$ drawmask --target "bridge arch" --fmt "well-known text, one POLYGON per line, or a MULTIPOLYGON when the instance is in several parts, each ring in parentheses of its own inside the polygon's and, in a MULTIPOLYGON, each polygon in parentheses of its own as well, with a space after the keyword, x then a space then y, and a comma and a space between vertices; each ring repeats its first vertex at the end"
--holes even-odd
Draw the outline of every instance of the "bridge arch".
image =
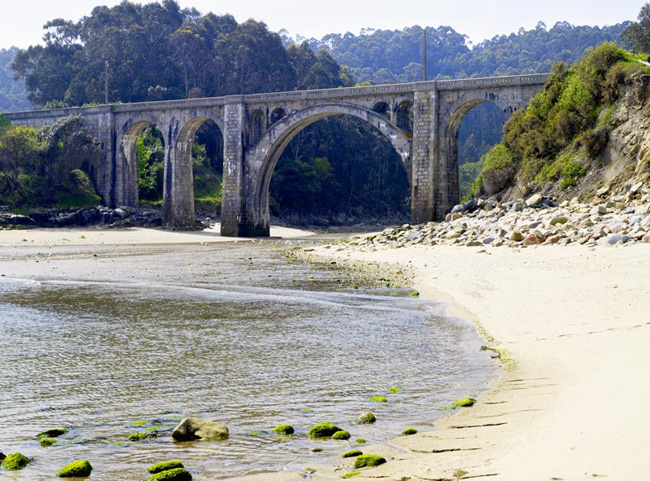
POLYGON ((383 115, 367 108, 352 104, 338 103, 325 103, 316 105, 291 113, 274 124, 264 133, 258 143, 250 151, 248 157, 251 168, 251 190, 249 198, 253 203, 247 207, 247 214, 254 227, 251 235, 268 236, 270 219, 269 202, 269 190, 271 177, 280 157, 293 138, 303 129, 317 121, 329 117, 339 115, 349 115, 360 119, 370 124, 382 133, 390 142, 397 152, 405 168, 410 185, 412 176, 411 157, 411 143, 404 131, 398 128, 383 115))
POLYGON ((192 227, 195 218, 194 177, 192 163, 192 148, 198 131, 205 123, 212 123, 216 126, 221 136, 221 145, 223 145, 223 120, 217 117, 206 115, 197 115, 182 123, 179 130, 170 135, 175 135, 175 139, 171 143, 165 166, 165 174, 162 217, 164 225, 174 225, 180 227, 192 227))
MULTIPOLYGON (((136 118, 130 119, 123 123, 121 127, 115 165, 115 179, 112 197, 116 206, 120 206, 139 207, 137 151, 137 140, 147 128, 152 126, 157 128, 161 132, 164 132, 157 117, 150 115, 143 115, 136 118)), ((163 144, 166 146, 168 142, 163 133, 163 144)))

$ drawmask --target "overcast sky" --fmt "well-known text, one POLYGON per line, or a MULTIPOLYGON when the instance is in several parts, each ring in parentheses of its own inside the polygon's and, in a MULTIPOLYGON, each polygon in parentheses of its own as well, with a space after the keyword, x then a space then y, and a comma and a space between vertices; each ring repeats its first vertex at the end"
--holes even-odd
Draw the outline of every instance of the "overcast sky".
MULTIPOLYGON (((240 22, 252 18, 265 22, 274 32, 284 28, 295 34, 319 38, 328 33, 358 32, 365 27, 397 29, 414 25, 440 26, 447 25, 468 36, 476 43, 487 38, 516 31, 521 27, 532 28, 541 20, 550 27, 558 21, 567 21, 575 25, 611 25, 627 20, 635 20, 644 1, 624 0, 545 0, 530 3, 519 0, 333 0, 315 2, 307 0, 237 0, 229 2, 210 0, 179 0, 182 7, 195 7, 204 14, 211 11, 217 14, 231 13, 240 22)), ((0 19, 0 49, 14 45, 23 48, 41 41, 43 24, 52 19, 61 18, 76 20, 89 14, 95 5, 117 5, 121 0, 11 0, 2 3, 0 19)))

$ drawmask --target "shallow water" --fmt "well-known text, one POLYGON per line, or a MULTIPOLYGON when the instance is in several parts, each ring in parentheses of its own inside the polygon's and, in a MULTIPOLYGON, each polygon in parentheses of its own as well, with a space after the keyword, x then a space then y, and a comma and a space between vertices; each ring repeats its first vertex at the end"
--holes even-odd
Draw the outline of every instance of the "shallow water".
POLYGON ((147 479, 146 466, 169 459, 181 459, 197 479, 217 479, 268 471, 299 470, 350 449, 357 437, 383 443, 409 426, 426 430, 452 400, 479 392, 492 376, 492 363, 479 349, 481 342, 471 325, 440 316, 441 306, 405 296, 403 291, 368 287, 338 289, 348 282, 340 272, 287 262, 272 248, 241 245, 219 247, 185 251, 90 261, 51 260, 42 266, 25 268, 30 280, 6 278, 0 284, 0 330, 2 337, 0 371, 0 452, 20 451, 36 461, 17 474, 2 473, 10 479, 50 480, 57 469, 75 459, 88 458, 95 468, 91 479, 110 481, 147 479), (232 432, 229 441, 174 443, 169 433, 181 417, 189 415, 225 422, 232 432), (351 441, 313 441, 304 436, 311 424, 329 420, 352 433, 351 441), (52 427, 65 427, 70 430, 53 447, 40 448, 34 434, 52 427), (143 442, 127 442, 129 433, 157 429, 159 437, 143 442), (293 423, 297 435, 281 438, 270 432, 277 423, 293 423), (375 413, 379 421, 370 427, 350 422, 367 409, 375 413), (386 395, 389 403, 372 403, 367 400, 374 395, 386 395), (182 267, 193 263, 192 274, 179 274, 182 267), (401 388, 403 393, 389 394, 392 386, 401 388), (143 427, 130 425, 144 420, 143 427))

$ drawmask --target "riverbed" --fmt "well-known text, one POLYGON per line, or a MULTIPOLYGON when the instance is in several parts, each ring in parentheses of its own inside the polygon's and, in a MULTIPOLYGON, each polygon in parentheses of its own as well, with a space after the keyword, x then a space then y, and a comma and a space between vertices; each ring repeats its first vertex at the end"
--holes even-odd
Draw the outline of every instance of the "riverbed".
POLYGON ((197 480, 214 480, 265 472, 310 472, 309 467, 358 446, 357 439, 383 444, 408 428, 428 430, 453 400, 480 392, 494 376, 494 365, 471 324, 442 315, 443 305, 411 296, 412 290, 390 282, 363 283, 334 266, 314 266, 284 256, 298 241, 270 240, 209 245, 103 245, 4 248, 0 249, 0 329, 3 339, 0 373, 0 451, 6 454, 19 451, 35 460, 28 468, 15 474, 2 473, 10 479, 50 480, 56 470, 74 459, 87 458, 95 468, 91 479, 106 481, 147 479, 146 466, 166 460, 181 459, 197 480), (225 442, 173 443, 170 430, 186 415, 219 421, 229 426, 231 437, 225 442), (329 420, 352 433, 350 441, 311 440, 305 435, 310 425, 329 420), (41 447, 35 435, 54 426, 68 429, 53 447, 41 447), (287 437, 274 435, 271 428, 280 423, 294 424, 297 434, 287 437), (374 425, 356 425, 355 418, 369 409, 378 417, 374 425), (129 434, 152 431, 156 436, 141 442, 128 441, 129 434), (376 395, 386 396, 386 404, 368 401, 376 395))

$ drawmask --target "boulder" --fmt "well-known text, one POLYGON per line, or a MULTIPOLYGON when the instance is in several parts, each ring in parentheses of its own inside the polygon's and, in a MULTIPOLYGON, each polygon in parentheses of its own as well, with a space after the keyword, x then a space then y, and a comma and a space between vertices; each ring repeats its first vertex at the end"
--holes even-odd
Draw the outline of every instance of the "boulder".
POLYGON ((358 456, 355 460, 354 468, 358 469, 358 468, 379 466, 380 465, 386 463, 386 459, 380 456, 369 454, 365 454, 358 456))
POLYGON ((376 418, 374 414, 371 412, 366 412, 362 414, 357 418, 358 422, 362 424, 371 424, 376 422, 376 418))
POLYGON ((90 476, 93 469, 90 463, 85 459, 77 460, 62 468, 56 473, 56 477, 74 477, 72 478, 86 477, 90 476))
POLYGON ((528 235, 524 240, 524 245, 538 245, 543 243, 546 239, 546 238, 543 234, 538 231, 534 231, 534 232, 528 235))
POLYGON ((26 467, 31 461, 31 460, 22 454, 18 452, 5 456, 0 465, 3 468, 9 471, 15 471, 20 470, 26 467))
POLYGON ((211 440, 223 440, 229 438, 229 430, 225 425, 212 421, 208 421, 197 418, 190 417, 182 420, 172 433, 172 437, 178 441, 189 441, 198 439, 211 440))
POLYGON ((311 427, 308 433, 308 437, 313 438, 330 437, 342 429, 330 422, 322 422, 311 427))
POLYGON ((156 474, 165 471, 173 469, 184 468, 183 462, 176 460, 172 461, 169 461, 156 464, 151 466, 146 469, 151 474, 156 474))
POLYGON ((536 205, 541 204, 543 200, 544 200, 542 195, 540 194, 534 194, 526 200, 526 206, 530 207, 536 205))

